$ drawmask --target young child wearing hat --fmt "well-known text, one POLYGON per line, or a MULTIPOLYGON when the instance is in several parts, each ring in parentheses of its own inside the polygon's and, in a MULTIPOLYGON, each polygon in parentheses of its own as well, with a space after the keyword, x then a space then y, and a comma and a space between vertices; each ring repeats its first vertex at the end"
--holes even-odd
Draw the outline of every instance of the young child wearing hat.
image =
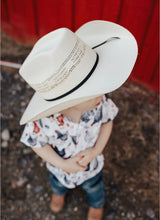
POLYGON ((20 69, 20 74, 27 82, 36 91, 21 119, 20 124, 26 124, 21 140, 25 145, 29 146, 42 158, 47 162, 46 165, 50 173, 50 181, 53 192, 50 207, 55 213, 62 209, 64 202, 64 197, 68 190, 80 185, 87 194, 88 203, 90 207, 88 213, 88 219, 101 219, 105 202, 105 189, 102 174, 104 159, 102 153, 109 139, 112 130, 113 120, 118 112, 118 108, 106 94, 120 87, 127 79, 134 65, 137 55, 137 47, 136 40, 130 32, 121 26, 108 21, 91 21, 82 26, 74 33, 65 28, 58 29, 42 37, 35 45, 20 69))

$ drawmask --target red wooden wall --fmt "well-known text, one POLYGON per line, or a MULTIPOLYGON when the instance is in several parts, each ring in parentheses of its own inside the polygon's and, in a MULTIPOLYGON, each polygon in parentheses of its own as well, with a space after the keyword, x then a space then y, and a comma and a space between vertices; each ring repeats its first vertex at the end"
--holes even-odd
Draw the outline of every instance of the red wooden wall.
POLYGON ((132 80, 143 85, 149 89, 159 91, 159 46, 158 48, 159 40, 159 0, 20 0, 1 0, 1 23, 2 29, 16 39, 26 44, 32 44, 43 35, 59 27, 67 27, 74 31, 86 22, 97 19, 108 20, 119 24, 130 30, 137 40, 139 49, 139 53, 137 61, 130 78, 132 80))

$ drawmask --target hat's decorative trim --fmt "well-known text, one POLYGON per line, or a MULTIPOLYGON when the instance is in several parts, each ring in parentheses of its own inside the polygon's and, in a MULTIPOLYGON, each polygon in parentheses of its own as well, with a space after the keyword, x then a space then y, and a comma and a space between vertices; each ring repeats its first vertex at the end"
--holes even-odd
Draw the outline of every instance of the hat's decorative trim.
POLYGON ((47 101, 54 101, 62 98, 72 93, 79 88, 90 78, 97 66, 99 60, 99 56, 96 52, 96 59, 95 63, 93 67, 87 76, 75 87, 69 91, 62 95, 52 99, 44 99, 47 101))
POLYGON ((100 44, 93 47, 91 48, 94 49, 108 42, 116 39, 121 39, 118 37, 112 37, 108 39, 100 44))
MULTIPOLYGON (((99 57, 100 56, 96 53, 97 56, 96 59, 95 63, 93 67, 89 73, 85 78, 86 79, 82 79, 84 80, 82 81, 75 87, 66 93, 62 95, 52 99, 44 99, 47 101, 54 101, 62 98, 70 94, 79 88, 90 78, 96 67, 98 63, 99 57)), ((108 39, 100 44, 99 44, 95 46, 91 48, 94 49, 100 46, 113 40, 120 39, 119 37, 112 37, 108 39)))
POLYGON ((85 56, 87 45, 82 42, 78 37, 73 48, 69 55, 67 57, 55 72, 48 78, 42 82, 41 82, 37 84, 30 83, 30 86, 39 93, 48 93, 48 91, 50 91, 54 89, 58 86, 63 83, 64 80, 66 80, 81 61, 81 59, 85 56))

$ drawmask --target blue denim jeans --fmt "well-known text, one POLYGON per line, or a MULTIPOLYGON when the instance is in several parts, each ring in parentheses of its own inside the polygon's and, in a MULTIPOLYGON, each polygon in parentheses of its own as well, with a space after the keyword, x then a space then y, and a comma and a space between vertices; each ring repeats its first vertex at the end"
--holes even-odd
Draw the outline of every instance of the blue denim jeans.
MULTIPOLYGON (((80 185, 83 189, 86 192, 89 205, 94 208, 100 208, 104 206, 105 200, 105 189, 103 180, 102 171, 95 176, 87 180, 80 185)), ((53 192, 58 195, 62 195, 66 194, 69 189, 62 185, 56 177, 51 173, 50 174, 50 181, 53 192)))

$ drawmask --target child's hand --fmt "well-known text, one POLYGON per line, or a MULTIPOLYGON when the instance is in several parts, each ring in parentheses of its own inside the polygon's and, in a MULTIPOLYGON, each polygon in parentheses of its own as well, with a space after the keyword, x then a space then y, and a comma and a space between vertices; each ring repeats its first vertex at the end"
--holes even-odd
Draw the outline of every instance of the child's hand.
POLYGON ((91 148, 89 148, 79 153, 78 156, 80 156, 82 159, 79 160, 79 164, 82 166, 86 166, 97 156, 93 147, 91 148))
POLYGON ((65 161, 63 170, 67 172, 68 173, 75 173, 79 171, 83 171, 86 170, 87 166, 83 166, 78 163, 82 157, 79 155, 76 156, 72 158, 66 159, 65 161))

